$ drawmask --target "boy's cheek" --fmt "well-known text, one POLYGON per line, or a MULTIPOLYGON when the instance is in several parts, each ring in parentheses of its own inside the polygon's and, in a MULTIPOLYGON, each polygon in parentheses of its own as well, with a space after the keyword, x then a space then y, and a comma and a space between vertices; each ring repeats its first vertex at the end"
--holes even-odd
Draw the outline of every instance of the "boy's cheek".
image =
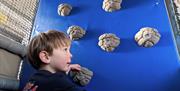
POLYGON ((65 71, 65 72, 69 70, 69 66, 66 64, 58 63, 57 66, 59 70, 61 70, 65 71))

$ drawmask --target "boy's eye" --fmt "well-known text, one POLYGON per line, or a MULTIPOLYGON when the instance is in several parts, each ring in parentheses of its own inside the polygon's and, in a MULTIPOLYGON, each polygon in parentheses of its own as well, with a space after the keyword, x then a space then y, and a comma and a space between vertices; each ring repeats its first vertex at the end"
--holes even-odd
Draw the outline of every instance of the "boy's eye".
POLYGON ((68 49, 69 48, 64 48, 64 51, 67 51, 68 49))

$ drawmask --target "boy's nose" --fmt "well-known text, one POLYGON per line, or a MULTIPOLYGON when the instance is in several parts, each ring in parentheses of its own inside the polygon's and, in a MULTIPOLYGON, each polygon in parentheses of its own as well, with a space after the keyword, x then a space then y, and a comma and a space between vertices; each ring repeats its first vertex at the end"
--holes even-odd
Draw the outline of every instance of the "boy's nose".
POLYGON ((70 52, 70 56, 72 59, 73 56, 70 52))

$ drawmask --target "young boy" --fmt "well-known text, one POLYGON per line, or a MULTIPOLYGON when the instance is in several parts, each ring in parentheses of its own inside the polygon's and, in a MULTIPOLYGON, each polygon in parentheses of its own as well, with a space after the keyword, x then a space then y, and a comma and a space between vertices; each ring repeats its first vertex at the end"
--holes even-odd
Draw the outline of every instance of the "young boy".
POLYGON ((41 33, 33 38, 30 43, 28 49, 28 54, 27 52, 28 59, 30 63, 34 68, 38 70, 30 79, 28 83, 26 85, 23 91, 84 91, 86 90, 82 90, 72 82, 68 78, 66 74, 71 70, 76 70, 80 71, 81 70, 81 66, 77 64, 70 64, 72 55, 70 52, 70 50, 71 40, 63 33, 58 31, 52 30, 49 31, 45 33, 41 33))

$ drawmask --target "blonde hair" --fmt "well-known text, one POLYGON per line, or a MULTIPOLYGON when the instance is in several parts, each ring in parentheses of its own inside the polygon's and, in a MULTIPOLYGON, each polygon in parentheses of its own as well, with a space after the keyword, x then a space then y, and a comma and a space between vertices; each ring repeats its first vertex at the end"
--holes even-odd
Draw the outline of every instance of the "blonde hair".
POLYGON ((39 56, 39 54, 41 51, 45 51, 47 52, 49 56, 51 56, 53 52, 53 49, 61 48, 64 47, 69 46, 71 45, 71 41, 68 36, 64 33, 59 31, 54 30, 50 30, 47 32, 43 32, 39 34, 33 38, 32 39, 29 44, 28 48, 28 52, 27 53, 28 59, 30 63, 35 69, 39 69, 40 65, 44 63, 40 60, 39 56))

